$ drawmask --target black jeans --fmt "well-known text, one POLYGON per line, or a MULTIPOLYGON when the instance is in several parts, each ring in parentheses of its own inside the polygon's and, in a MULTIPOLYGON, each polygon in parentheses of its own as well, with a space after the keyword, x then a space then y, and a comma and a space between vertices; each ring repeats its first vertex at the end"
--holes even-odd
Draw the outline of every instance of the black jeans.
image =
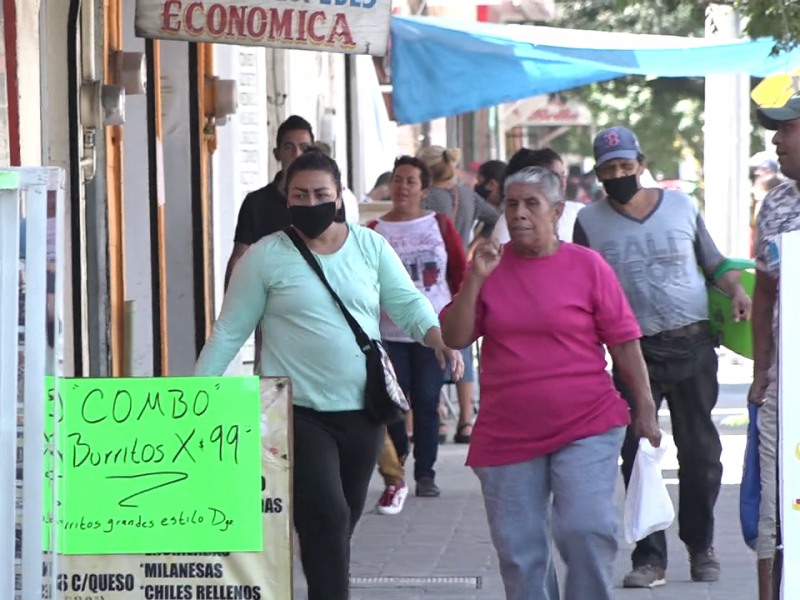
MULTIPOLYGON (((394 342, 386 341, 384 345, 391 359, 400 387, 410 402, 412 409, 414 440, 414 477, 416 481, 424 477, 435 478, 434 465, 438 456, 439 408, 440 393, 444 380, 444 372, 437 359, 434 350, 417 343, 394 342)), ((388 431, 400 459, 404 460, 409 451, 409 442, 404 420, 389 425, 388 431)))
POLYGON ((384 442, 385 430, 363 411, 331 412, 320 412, 300 407, 294 407, 294 465, 293 476, 294 524, 298 535, 302 565, 308 585, 308 600, 348 600, 349 594, 350 541, 356 525, 362 514, 371 477, 384 442))
MULTIPOLYGON (((703 552, 712 547, 714 532, 714 508, 720 491, 722 472, 721 453, 722 449, 719 434, 713 422, 711 413, 717 402, 719 387, 717 379, 718 361, 713 340, 707 332, 688 336, 668 339, 657 336, 642 338, 641 343, 650 378, 652 393, 658 410, 665 398, 671 414, 672 432, 677 449, 679 465, 679 535, 690 553, 703 552)), ((638 542, 632 556, 633 568, 651 565, 667 568, 667 548, 665 531, 657 532, 638 542)), ((626 487, 629 482, 638 445, 633 429, 629 426, 622 450, 622 471, 626 487)), ((615 368, 614 375, 615 384, 631 407, 633 417, 633 400, 615 368)))

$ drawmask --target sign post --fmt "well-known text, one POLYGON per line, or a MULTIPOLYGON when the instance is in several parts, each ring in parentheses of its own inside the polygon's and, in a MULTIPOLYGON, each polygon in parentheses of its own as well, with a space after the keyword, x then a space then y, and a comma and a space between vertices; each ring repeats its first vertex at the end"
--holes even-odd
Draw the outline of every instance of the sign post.
POLYGON ((517 127, 558 127, 589 126, 593 125, 594 121, 591 111, 586 105, 574 100, 563 102, 551 98, 546 95, 522 99, 509 107, 503 119, 503 127, 507 131, 517 127))
POLYGON ((242 45, 251 45, 381 56, 386 54, 388 45, 391 13, 391 0, 308 0, 301 2, 280 0, 136 0, 135 26, 137 35, 145 38, 242 45))

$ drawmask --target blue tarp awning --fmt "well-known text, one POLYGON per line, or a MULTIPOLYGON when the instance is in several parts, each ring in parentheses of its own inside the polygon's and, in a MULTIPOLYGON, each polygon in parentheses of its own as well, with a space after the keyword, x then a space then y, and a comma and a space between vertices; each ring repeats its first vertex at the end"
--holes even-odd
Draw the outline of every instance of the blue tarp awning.
POLYGON ((771 39, 749 40, 721 43, 708 38, 691 38, 609 33, 540 27, 457 21, 443 18, 394 16, 391 25, 391 59, 394 111, 395 119, 404 124, 425 122, 437 118, 451 116, 538 95, 552 93, 631 74, 659 77, 682 77, 742 73, 761 77, 777 72, 791 72, 800 66, 800 50, 774 57, 770 55, 775 41, 771 39))

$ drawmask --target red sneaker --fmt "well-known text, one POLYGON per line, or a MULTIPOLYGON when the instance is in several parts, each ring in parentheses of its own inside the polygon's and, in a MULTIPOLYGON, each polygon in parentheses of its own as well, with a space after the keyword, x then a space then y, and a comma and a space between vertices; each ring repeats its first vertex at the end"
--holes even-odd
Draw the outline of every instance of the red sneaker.
POLYGON ((378 513, 384 515, 395 515, 401 512, 408 494, 408 489, 404 482, 400 482, 399 484, 387 486, 376 507, 378 513))

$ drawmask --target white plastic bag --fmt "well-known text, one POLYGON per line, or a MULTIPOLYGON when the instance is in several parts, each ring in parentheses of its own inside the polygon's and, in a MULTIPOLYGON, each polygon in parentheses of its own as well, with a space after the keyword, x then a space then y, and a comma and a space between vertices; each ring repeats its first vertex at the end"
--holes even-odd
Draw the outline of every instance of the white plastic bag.
POLYGON ((641 439, 633 467, 630 482, 626 494, 624 512, 624 530, 625 538, 628 543, 634 543, 657 531, 665 530, 672 524, 675 514, 672 502, 662 477, 660 464, 666 452, 666 435, 662 430, 662 441, 659 448, 654 448, 647 439, 641 439))

